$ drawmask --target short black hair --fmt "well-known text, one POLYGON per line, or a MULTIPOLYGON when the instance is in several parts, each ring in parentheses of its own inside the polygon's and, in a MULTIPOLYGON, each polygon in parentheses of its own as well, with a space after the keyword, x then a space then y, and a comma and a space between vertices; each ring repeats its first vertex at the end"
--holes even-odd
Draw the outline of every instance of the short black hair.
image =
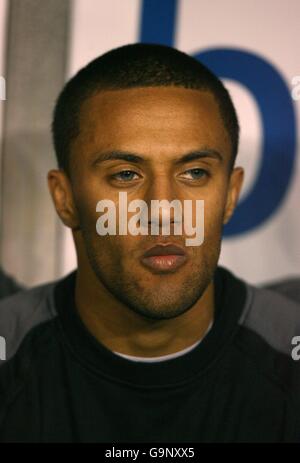
POLYGON ((145 44, 137 43, 123 46, 112 50, 95 59, 83 68, 66 83, 57 100, 54 112, 52 127, 53 140, 58 166, 68 172, 70 164, 70 151, 71 143, 79 133, 79 117, 82 103, 91 96, 102 90, 111 90, 159 86, 175 86, 190 89, 197 89, 211 92, 214 96, 218 105, 223 122, 231 140, 232 149, 231 168, 234 164, 238 149, 239 133, 239 125, 237 115, 229 93, 219 78, 200 62, 187 54, 167 46, 155 44, 145 44))

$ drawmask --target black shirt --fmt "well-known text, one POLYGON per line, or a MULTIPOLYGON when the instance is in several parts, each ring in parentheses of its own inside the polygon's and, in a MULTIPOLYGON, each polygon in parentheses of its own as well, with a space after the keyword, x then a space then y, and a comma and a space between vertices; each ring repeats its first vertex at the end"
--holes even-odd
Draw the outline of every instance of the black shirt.
POLYGON ((257 330, 254 325, 258 323, 252 312, 260 314, 264 304, 269 301, 294 316, 296 310, 292 303, 272 293, 251 287, 220 266, 215 273, 215 317, 213 327, 199 345, 189 352, 173 359, 154 363, 134 362, 114 354, 92 336, 81 321, 74 303, 75 272, 50 288, 55 299, 45 295, 35 312, 48 305, 51 316, 27 330, 13 356, 0 367, 0 441, 61 442, 105 442, 109 443, 166 442, 293 442, 300 441, 299 366, 287 352, 281 352, 275 334, 271 341, 267 329, 264 339, 260 326, 266 321, 274 324, 272 320, 263 318, 257 330))

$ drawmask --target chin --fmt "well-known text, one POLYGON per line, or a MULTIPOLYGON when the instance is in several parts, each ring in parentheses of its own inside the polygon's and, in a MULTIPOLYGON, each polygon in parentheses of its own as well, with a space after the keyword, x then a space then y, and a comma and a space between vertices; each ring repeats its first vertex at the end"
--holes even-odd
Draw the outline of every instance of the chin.
POLYGON ((174 305, 173 307, 159 306, 154 311, 152 306, 152 308, 148 310, 145 307, 141 308, 142 307, 136 308, 136 307, 133 309, 135 313, 137 313, 147 319, 154 320, 164 320, 173 319, 178 317, 185 313, 190 307, 185 308, 179 307, 181 308, 174 309, 174 305))

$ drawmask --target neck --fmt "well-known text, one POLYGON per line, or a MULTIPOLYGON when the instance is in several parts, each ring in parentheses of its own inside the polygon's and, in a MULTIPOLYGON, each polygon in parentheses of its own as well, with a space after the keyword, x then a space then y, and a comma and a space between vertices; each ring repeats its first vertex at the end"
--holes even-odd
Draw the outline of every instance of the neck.
POLYGON ((196 304, 186 312, 176 318, 165 320, 158 320, 148 319, 136 313, 116 299, 112 294, 108 292, 98 279, 91 268, 82 271, 79 264, 76 281, 75 300, 79 315, 86 327, 97 340, 110 350, 133 356, 153 357, 171 354, 188 347, 204 336, 213 318, 214 308, 214 285, 212 281, 196 304))

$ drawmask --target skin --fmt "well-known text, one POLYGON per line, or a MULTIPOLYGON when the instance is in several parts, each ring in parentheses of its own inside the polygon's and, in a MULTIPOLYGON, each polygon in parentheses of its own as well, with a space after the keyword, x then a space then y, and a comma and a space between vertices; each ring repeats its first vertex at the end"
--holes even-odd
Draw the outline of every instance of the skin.
POLYGON ((78 312, 84 324, 96 339, 111 350, 130 355, 151 357, 169 354, 190 346, 204 335, 214 315, 214 289, 213 276, 220 254, 222 227, 230 218, 236 206, 243 181, 243 169, 239 167, 230 170, 231 142, 220 115, 217 103, 210 92, 174 87, 148 87, 121 90, 103 91, 89 98, 81 107, 79 134, 72 143, 69 175, 61 170, 51 170, 48 175, 49 188, 58 214, 65 225, 72 229, 78 260, 75 297, 78 312), (99 216, 95 208, 100 199, 110 199, 118 203, 118 191, 127 191, 129 201, 141 198, 149 204, 151 199, 205 199, 205 234, 202 246, 185 247, 185 236, 99 236, 96 232, 96 222, 99 216), (184 265, 171 272, 156 272, 143 266, 141 260, 143 253, 152 246, 161 243, 174 243, 184 247, 188 257, 184 265), (114 151, 137 154, 141 160, 112 159, 103 161, 103 154, 114 151), (219 153, 220 157, 206 155, 183 163, 182 157, 188 153, 209 150, 219 153))

